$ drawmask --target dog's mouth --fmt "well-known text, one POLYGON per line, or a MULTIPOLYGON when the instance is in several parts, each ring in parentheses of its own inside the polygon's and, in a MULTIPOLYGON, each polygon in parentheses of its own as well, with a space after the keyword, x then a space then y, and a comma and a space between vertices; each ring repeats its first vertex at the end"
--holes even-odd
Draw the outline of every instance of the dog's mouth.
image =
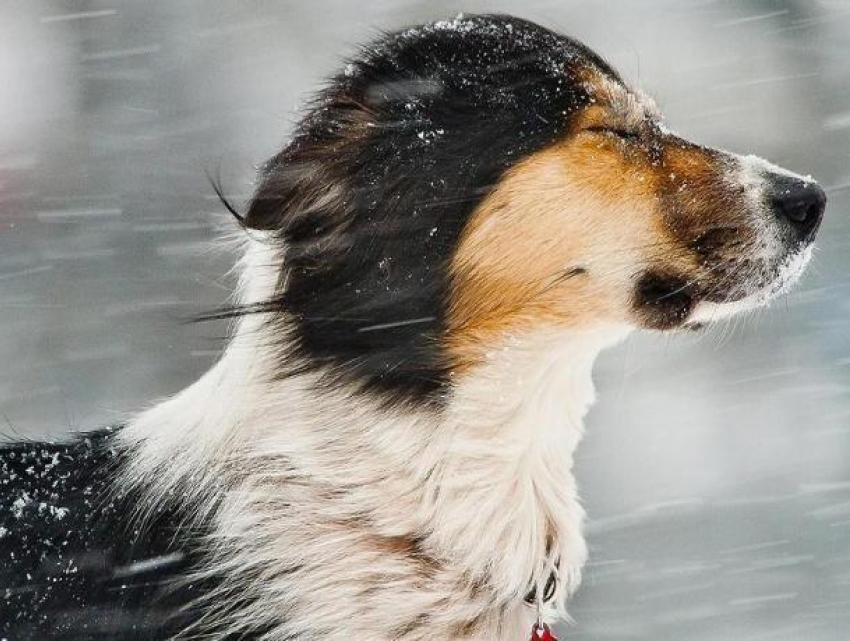
POLYGON ((743 259, 726 269, 712 282, 698 278, 687 278, 681 275, 659 272, 649 272, 640 279, 636 288, 635 305, 646 328, 663 330, 676 328, 697 329, 709 323, 764 306, 789 291, 799 280, 812 257, 813 245, 809 244, 770 264, 743 259))
POLYGON ((812 257, 813 245, 809 244, 768 265, 753 265, 743 260, 737 275, 728 287, 718 287, 695 297, 690 314, 685 323, 685 327, 700 327, 708 323, 765 306, 777 298, 787 293, 800 279, 812 257))

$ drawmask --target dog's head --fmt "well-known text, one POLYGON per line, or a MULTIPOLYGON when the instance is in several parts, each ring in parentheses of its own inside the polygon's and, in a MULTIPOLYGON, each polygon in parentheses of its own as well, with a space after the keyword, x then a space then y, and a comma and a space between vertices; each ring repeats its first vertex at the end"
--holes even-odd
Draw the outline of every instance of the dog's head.
POLYGON ((825 193, 813 182, 758 159, 700 146, 667 130, 656 107, 585 46, 528 22, 504 16, 469 16, 405 31, 379 40, 335 77, 287 146, 268 166, 245 220, 248 227, 270 231, 285 249, 278 296, 264 307, 285 320, 293 363, 408 398, 439 398, 454 373, 472 365, 505 336, 542 327, 581 330, 610 325, 668 330, 696 324, 763 304, 795 282, 806 263, 824 210, 825 193))

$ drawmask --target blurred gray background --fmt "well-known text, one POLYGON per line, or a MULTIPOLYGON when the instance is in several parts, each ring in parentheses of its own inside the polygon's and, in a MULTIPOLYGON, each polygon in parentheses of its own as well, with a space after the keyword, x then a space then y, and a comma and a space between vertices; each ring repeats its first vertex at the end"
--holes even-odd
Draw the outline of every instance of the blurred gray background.
POLYGON ((250 193, 254 166, 280 148, 304 100, 357 44, 380 30, 467 12, 506 11, 580 37, 657 98, 673 128, 701 142, 759 155, 820 180, 831 197, 815 263, 795 293, 754 318, 727 324, 695 336, 639 336, 605 355, 597 368, 600 401, 591 413, 577 469, 588 513, 591 556, 582 590, 570 607, 576 624, 559 630, 563 639, 847 639, 850 616, 850 285, 847 275, 850 196, 850 2, 679 0, 625 1, 520 0, 499 2, 290 0, 266 1, 149 0, 145 2, 3 0, 0 6, 0 432, 19 437, 55 436, 112 422, 189 383, 215 360, 227 327, 185 321, 227 300, 234 257, 219 240, 226 221, 203 172, 219 173, 238 203, 250 193))

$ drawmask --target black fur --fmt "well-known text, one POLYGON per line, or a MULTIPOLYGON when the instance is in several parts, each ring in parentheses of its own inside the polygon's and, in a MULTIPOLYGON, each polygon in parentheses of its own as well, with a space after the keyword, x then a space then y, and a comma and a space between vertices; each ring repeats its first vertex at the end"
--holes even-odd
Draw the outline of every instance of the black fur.
POLYGON ((616 73, 583 45, 532 23, 508 16, 470 16, 400 32, 379 41, 350 63, 345 73, 335 77, 297 130, 290 144, 269 162, 244 222, 248 228, 271 230, 286 244, 287 288, 261 311, 286 311, 295 344, 282 371, 313 369, 329 373, 327 383, 351 382, 363 389, 378 390, 386 400, 440 402, 452 368, 444 349, 446 306, 450 290, 447 268, 470 214, 512 165, 568 133, 572 114, 589 99, 575 72, 591 66, 618 80, 616 73), (337 195, 315 207, 304 194, 337 195))
POLYGON ((105 429, 67 444, 29 443, 0 448, 0 639, 11 641, 45 641, 50 639, 133 640, 164 640, 193 622, 198 614, 189 606, 212 586, 183 579, 203 562, 199 542, 203 532, 181 529, 184 515, 179 509, 161 509, 142 528, 136 518, 134 497, 116 493, 116 478, 124 459, 113 445, 114 431, 105 429))
POLYGON ((686 321, 695 303, 695 285, 684 278, 676 275, 648 271, 640 277, 636 286, 633 304, 636 312, 642 317, 644 327, 660 330, 667 330, 679 327, 686 321))

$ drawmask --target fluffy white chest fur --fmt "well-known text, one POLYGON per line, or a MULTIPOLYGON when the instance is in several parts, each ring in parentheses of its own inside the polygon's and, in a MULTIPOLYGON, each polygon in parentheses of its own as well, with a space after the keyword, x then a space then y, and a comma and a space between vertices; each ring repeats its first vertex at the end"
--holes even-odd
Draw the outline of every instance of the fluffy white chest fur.
MULTIPOLYGON (((444 410, 386 410, 362 395, 350 395, 344 389, 316 392, 310 374, 272 380, 263 320, 247 316, 220 362, 193 386, 136 418, 121 435, 134 452, 131 482, 144 486, 152 506, 176 492, 208 497, 198 507, 198 516, 213 514, 215 562, 208 571, 228 578, 205 607, 234 630, 263 628, 275 639, 306 632, 342 639, 520 639, 527 635, 536 612, 523 599, 534 585, 541 587, 555 569, 559 584, 556 602, 543 610, 552 616, 578 582, 587 551, 582 536, 583 511, 577 500, 571 460, 582 433, 582 419, 594 397, 590 371, 597 352, 626 335, 622 326, 556 337, 542 332, 509 338, 478 367, 458 381, 444 410)), ((254 242, 245 259, 245 300, 261 299, 275 283, 267 246, 254 242)))

